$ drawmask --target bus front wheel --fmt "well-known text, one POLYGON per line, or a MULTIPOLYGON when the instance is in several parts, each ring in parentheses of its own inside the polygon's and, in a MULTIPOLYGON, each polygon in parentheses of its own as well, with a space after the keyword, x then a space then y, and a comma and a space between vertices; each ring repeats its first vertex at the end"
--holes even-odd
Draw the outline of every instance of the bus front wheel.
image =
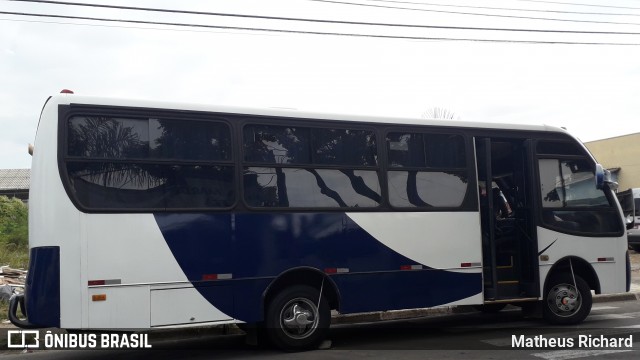
POLYGON ((313 287, 305 286, 295 286, 285 289, 276 295, 268 304, 266 315, 266 330, 271 341, 274 345, 284 350, 293 351, 309 350, 318 347, 327 334, 330 322, 330 312, 328 304, 324 296, 320 296, 319 291, 313 287))
POLYGON ((571 274, 562 274, 550 280, 546 290, 543 309, 543 315, 546 320, 553 324, 576 324, 582 321, 589 315, 592 304, 592 297, 590 289, 586 281, 576 275, 574 285, 574 280, 571 274))

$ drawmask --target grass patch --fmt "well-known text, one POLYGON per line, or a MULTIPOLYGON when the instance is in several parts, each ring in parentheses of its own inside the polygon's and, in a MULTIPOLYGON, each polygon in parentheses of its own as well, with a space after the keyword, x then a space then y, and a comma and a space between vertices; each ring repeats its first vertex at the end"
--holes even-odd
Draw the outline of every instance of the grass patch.
POLYGON ((0 244, 0 266, 5 266, 7 265, 12 268, 19 269, 27 269, 29 262, 29 252, 28 248, 18 247, 12 244, 0 244))
MULTIPOLYGON (((17 269, 27 269, 29 262, 28 231, 28 210, 25 204, 18 199, 4 196, 0 196, 0 266, 7 266, 17 269)), ((8 301, 0 301, 0 321, 7 321, 8 301)))

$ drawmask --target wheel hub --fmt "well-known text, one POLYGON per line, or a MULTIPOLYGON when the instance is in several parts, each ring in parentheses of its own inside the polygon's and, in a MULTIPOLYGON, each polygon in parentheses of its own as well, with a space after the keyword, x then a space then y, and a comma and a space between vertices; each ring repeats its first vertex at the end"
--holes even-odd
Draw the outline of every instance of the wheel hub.
POLYGON ((564 316, 570 316, 581 308, 581 301, 578 293, 574 286, 567 284, 561 284, 552 288, 547 297, 547 299, 549 306, 557 315, 564 316))
POLYGON ((317 307, 307 299, 301 298, 290 300, 284 307, 280 317, 283 330, 291 337, 300 339, 308 336, 314 331, 317 326, 318 312, 317 307))
POLYGON ((299 304, 295 304, 291 310, 291 314, 283 320, 286 326, 291 328, 302 327, 314 323, 308 319, 313 316, 310 311, 303 309, 299 304))

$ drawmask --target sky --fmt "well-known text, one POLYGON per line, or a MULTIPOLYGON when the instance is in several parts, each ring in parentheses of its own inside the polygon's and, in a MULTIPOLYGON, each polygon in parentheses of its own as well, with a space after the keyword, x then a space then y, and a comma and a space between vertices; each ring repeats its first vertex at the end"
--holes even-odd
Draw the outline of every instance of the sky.
POLYGON ((469 0, 341 0, 331 1, 297 0, 153 0, 69 0, 73 2, 229 14, 423 26, 417 27, 309 22, 70 6, 35 2, 0 0, 0 168, 30 168, 27 145, 34 142, 40 111, 47 97, 70 88, 75 94, 148 100, 253 107, 284 107, 304 111, 418 118, 436 107, 454 112, 459 120, 469 121, 552 125, 563 127, 586 142, 640 131, 640 0, 486 0, 481 2, 469 0), (192 27, 15 15, 22 13, 203 25, 209 26, 192 27), (479 30, 485 28, 565 31, 561 33, 479 30), (297 33, 241 30, 246 28, 297 31, 297 33), (358 34, 369 36, 321 35, 311 33, 358 34))

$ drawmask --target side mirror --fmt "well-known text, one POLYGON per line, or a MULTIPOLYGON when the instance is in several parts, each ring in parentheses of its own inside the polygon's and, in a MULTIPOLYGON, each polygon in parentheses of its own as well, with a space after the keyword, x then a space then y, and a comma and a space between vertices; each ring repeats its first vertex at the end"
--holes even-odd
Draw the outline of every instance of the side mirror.
POLYGON ((604 184, 608 184, 611 190, 616 190, 618 187, 618 183, 613 181, 610 171, 603 168, 602 164, 596 164, 595 171, 595 179, 596 185, 595 183, 597 189, 603 189, 604 184))
POLYGON ((601 164, 596 164, 595 169, 595 185, 597 189, 602 189, 604 185, 605 174, 605 170, 601 164))
POLYGON ((634 217, 633 214, 630 214, 626 216, 625 220, 626 224, 626 230, 633 229, 635 225, 634 217))

